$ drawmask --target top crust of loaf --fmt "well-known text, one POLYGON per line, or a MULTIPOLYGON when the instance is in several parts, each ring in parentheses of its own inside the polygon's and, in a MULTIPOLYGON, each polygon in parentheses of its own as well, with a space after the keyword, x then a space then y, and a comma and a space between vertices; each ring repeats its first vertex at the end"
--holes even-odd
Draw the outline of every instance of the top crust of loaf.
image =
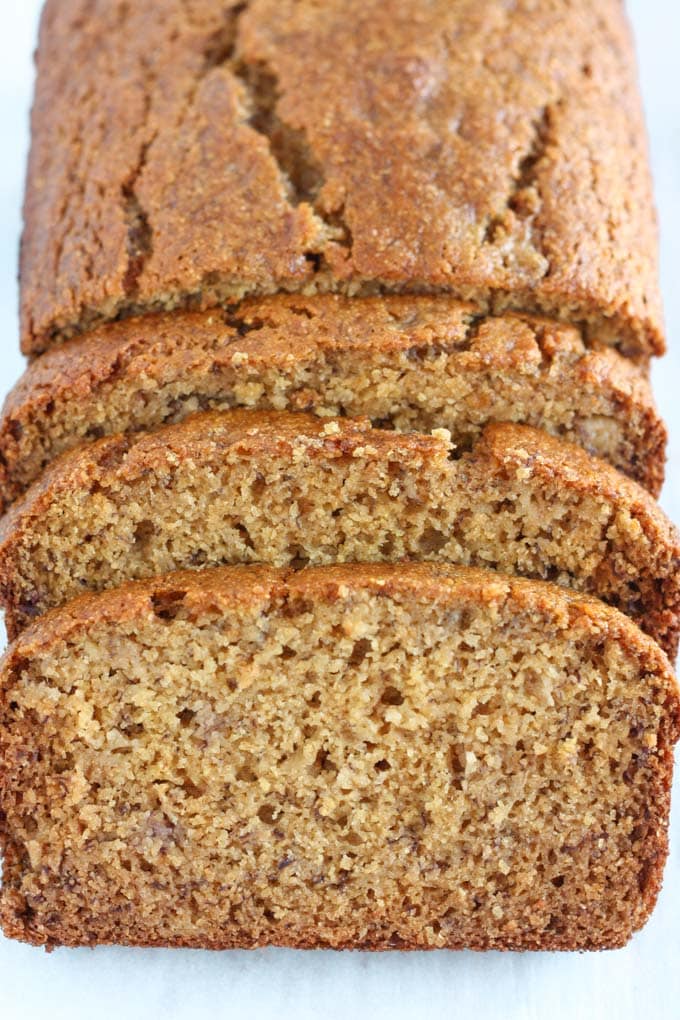
POLYGON ((521 309, 584 325, 590 335, 631 353, 663 351, 656 259, 656 228, 630 37, 619 0, 503 4, 470 0, 409 0, 390 6, 379 0, 329 0, 323 3, 257 0, 226 6, 211 0, 165 0, 161 19, 155 0, 120 5, 101 0, 47 0, 41 28, 21 264, 23 349, 32 354, 99 321, 158 308, 214 303, 277 290, 442 291, 473 301, 483 310, 521 309))

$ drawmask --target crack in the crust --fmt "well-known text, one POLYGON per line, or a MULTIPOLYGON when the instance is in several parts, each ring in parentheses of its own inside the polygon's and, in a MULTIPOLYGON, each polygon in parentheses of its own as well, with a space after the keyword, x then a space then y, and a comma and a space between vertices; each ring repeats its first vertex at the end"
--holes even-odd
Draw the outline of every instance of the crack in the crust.
MULTIPOLYGON (((519 163, 511 182, 511 188, 505 203, 506 210, 510 210, 518 220, 527 224, 534 247, 545 256, 542 234, 537 223, 542 201, 538 179, 538 167, 545 156, 551 139, 553 116, 553 104, 546 104, 540 111, 533 123, 533 131, 530 143, 519 163)), ((502 237, 507 228, 506 213, 489 218, 483 239, 487 243, 494 243, 502 237)))
POLYGON ((200 77, 204 77, 211 69, 230 63, 235 53, 240 17, 247 8, 248 4, 247 0, 227 9, 224 13, 223 25, 212 34, 203 52, 204 60, 204 66, 200 77))
POLYGON ((288 307, 289 311, 298 318, 304 318, 312 322, 317 317, 314 311, 304 306, 289 304, 288 307))
MULTIPOLYGON (((343 218, 343 210, 326 214, 318 208, 317 200, 324 182, 322 170, 312 155, 304 130, 293 128, 280 118, 277 108, 279 98, 278 79, 263 62, 245 62, 238 55, 238 35, 240 18, 249 5, 246 0, 229 7, 224 13, 223 24, 210 36, 203 51, 203 63, 185 100, 185 109, 192 106, 201 83, 215 68, 226 67, 241 83, 244 89, 249 116, 246 121, 252 129, 266 139, 269 152, 277 167, 289 202, 295 206, 307 202, 328 230, 328 239, 350 251, 352 242, 351 232, 343 218)), ((156 137, 155 133, 141 144, 137 163, 121 188, 128 231, 127 242, 128 262, 123 281, 126 296, 133 300, 138 296, 140 278, 153 251, 153 230, 150 219, 137 194, 137 184, 146 164, 148 152, 156 137)), ((145 61, 146 79, 142 131, 149 118, 154 80, 149 64, 145 61)), ((325 268, 325 257, 317 251, 308 251, 304 256, 317 272, 325 268)))
POLYGON ((523 200, 523 192, 532 187, 538 190, 537 175, 537 166, 545 155, 550 138, 552 113, 550 105, 545 105, 541 111, 539 116, 534 122, 534 127, 530 146, 518 166, 518 170, 514 180, 514 187, 508 199, 507 205, 520 216, 530 215, 535 212, 534 208, 526 209, 523 200))
MULTIPOLYGON (((259 331, 265 328, 273 328, 277 325, 275 320, 264 313, 250 318, 246 317, 237 304, 228 304, 225 309, 223 315, 223 322, 235 331, 238 337, 243 337, 254 331, 259 331)), ((292 315, 309 320, 313 320, 317 317, 314 312, 304 306, 288 304, 287 309, 292 315)))
POLYGON ((250 110, 248 124, 267 140, 270 152, 279 169, 285 185, 288 199, 294 206, 306 202, 314 207, 324 181, 321 167, 313 157, 304 131, 292 127, 280 118, 277 109, 279 94, 277 77, 261 62, 248 64, 242 61, 235 61, 231 69, 244 86, 250 110))
MULTIPOLYGON (((312 153, 305 130, 293 127, 281 118, 278 109, 280 94, 278 76, 264 61, 246 61, 239 52, 238 39, 240 18, 248 6, 248 0, 232 6, 225 12, 223 25, 214 33, 204 51, 204 66, 195 87, 212 69, 225 66, 243 86, 248 114, 247 124, 266 140, 269 152, 277 167, 289 203, 294 206, 309 204, 318 218, 328 228, 328 239, 350 251, 352 246, 352 234, 344 218, 344 207, 330 212, 319 207, 319 198, 324 182, 323 169, 312 153)), ((314 250, 304 254, 317 272, 325 266, 325 257, 314 250)))
MULTIPOLYGON (((353 246, 353 234, 345 218, 345 206, 344 204, 339 208, 331 212, 327 212, 323 213, 323 218, 326 223, 333 228, 334 233, 333 238, 336 244, 340 245, 345 248, 350 252, 353 246)), ((315 210, 319 216, 320 214, 318 209, 315 205, 315 210)))
POLYGON ((238 312, 238 306, 230 305, 225 310, 223 318, 226 325, 235 330, 239 337, 244 337, 249 333, 255 331, 259 331, 266 327, 272 325, 271 321, 259 316, 248 319, 238 312))
MULTIPOLYGON (((225 10, 223 25, 213 33, 203 51, 204 63, 195 86, 214 69, 224 66, 239 80, 244 89, 248 111, 247 124, 267 140, 271 156, 277 164, 290 202, 295 205, 305 202, 314 205, 324 181, 321 168, 310 151, 305 132, 292 127, 280 118, 276 107, 280 96, 277 77, 263 61, 245 61, 238 52, 238 37, 240 18, 249 5, 246 0, 225 10)), ((194 99, 190 95, 189 104, 194 99)))
MULTIPOLYGON (((137 184, 146 164, 148 152, 158 133, 156 131, 142 142, 136 163, 131 172, 121 186, 125 218, 127 225, 127 265, 123 281, 123 288, 127 297, 135 297, 138 291, 139 280, 149 257, 153 251, 153 231, 148 215, 141 202, 137 193, 137 184)), ((153 89, 155 77, 148 61, 144 60, 143 65, 145 73, 144 90, 144 102, 140 130, 145 135, 151 110, 153 89)))
MULTIPOLYGON (((353 242, 352 233, 344 217, 344 206, 332 211, 321 208, 319 198, 324 182, 323 169, 314 157, 305 130, 292 127, 281 118, 277 108, 280 95, 277 76, 263 63, 247 63, 241 60, 231 60, 231 70, 244 86, 250 110, 248 125, 267 141, 269 152, 278 169, 289 203, 294 206, 309 204, 318 219, 326 228, 326 240, 350 253, 353 242)), ((316 275, 329 268, 324 252, 313 248, 303 254, 316 275)))
POLYGON ((153 232, 148 215, 142 205, 136 192, 136 185, 145 166, 148 151, 156 135, 142 145, 137 163, 131 174, 121 188, 128 231, 127 240, 127 266, 123 281, 123 288, 128 297, 135 296, 138 290, 138 282, 147 261, 153 250, 153 232))
POLYGON ((461 350, 466 351, 470 349, 475 341, 479 336, 480 330, 483 324, 488 321, 488 315, 480 313, 472 313, 466 321, 466 328, 464 336, 460 343, 456 346, 456 350, 461 350))
POLYGON ((202 53, 203 61, 190 83, 180 110, 177 128, 181 123, 183 118, 193 107, 201 84, 211 71, 224 66, 229 67, 233 62, 236 49, 240 17, 247 8, 248 4, 247 0, 228 7, 223 13, 223 24, 207 38, 202 53))
MULTIPOLYGON (((488 315, 481 313, 472 313, 465 319, 465 330, 462 336, 451 340, 430 340, 426 346, 415 346, 408 349, 407 356, 411 361, 422 361, 441 354, 463 353, 469 351, 473 346, 479 335, 482 326, 488 319, 488 315)), ((403 322, 403 327, 407 328, 411 323, 403 322)))

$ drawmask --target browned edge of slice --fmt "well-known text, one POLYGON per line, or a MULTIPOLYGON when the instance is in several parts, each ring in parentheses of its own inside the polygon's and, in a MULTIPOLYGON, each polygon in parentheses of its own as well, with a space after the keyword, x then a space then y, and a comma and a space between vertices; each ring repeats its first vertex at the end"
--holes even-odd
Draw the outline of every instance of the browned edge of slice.
MULTIPOLYGON (((428 533, 401 553, 411 558, 455 558, 470 555, 472 564, 494 566, 509 573, 557 580, 597 595, 632 616, 674 658, 680 627, 680 534, 646 490, 577 446, 527 426, 499 424, 487 425, 470 450, 449 452, 448 434, 404 434, 371 428, 369 422, 278 412, 205 411, 154 432, 107 437, 71 451, 54 461, 0 522, 0 593, 11 638, 35 616, 73 596, 63 572, 71 569, 73 539, 86 546, 94 534, 105 533, 111 516, 118 522, 115 535, 132 533, 116 552, 133 578, 190 565, 201 546, 201 529, 192 524, 192 549, 181 554, 188 559, 162 561, 150 569, 134 535, 151 519, 157 523, 148 539, 150 551, 165 533, 158 500, 146 507, 147 496, 135 496, 135 488, 156 477, 163 492, 185 465, 198 485, 205 470, 220 472, 226 464, 242 462, 260 485, 245 500, 240 488, 233 493, 229 516, 236 514, 248 540, 231 550, 228 562, 292 563, 296 556, 316 560, 315 548, 332 545, 338 558, 344 522, 336 519, 343 503, 326 507, 324 531, 305 545, 305 535, 313 533, 310 521, 293 532, 295 554, 287 541, 280 550, 272 538, 254 531, 245 511, 260 501, 268 527, 289 532, 288 513, 297 488, 282 498, 271 464, 290 463, 288 474, 302 482, 319 458, 346 475, 351 464, 365 464, 360 484, 363 492, 372 462, 383 473, 370 484, 395 503, 393 527, 397 534, 408 526, 399 477, 405 471, 410 486, 422 484, 411 496, 424 510, 428 533), (34 542, 51 520, 60 527, 77 513, 66 533, 68 546, 66 562, 48 550, 49 565, 34 542), (107 500, 101 523, 78 512, 79 505, 92 499, 107 500), (471 504, 446 524, 446 508, 457 493, 471 493, 471 504), (139 522, 116 509, 116 502, 135 504, 142 499, 139 522), (34 568, 57 578, 55 591, 49 593, 34 568), (548 493, 551 505, 537 510, 538 503, 522 504, 533 493, 538 502, 548 493), (570 525, 562 524, 560 510, 577 515, 570 525), (578 543, 578 557, 569 547, 578 543)), ((351 559, 388 560, 397 555, 382 546, 382 517, 351 559)), ((312 488, 297 511, 301 522, 320 502, 312 488)), ((98 587, 84 558, 77 584, 98 587)), ((196 564, 218 565, 224 552, 204 553, 196 564)), ((113 546, 104 544, 95 555, 108 564, 113 546)), ((210 502, 224 498, 221 486, 210 502)), ((211 526, 220 534, 221 515, 211 526)), ((121 581, 117 579, 100 582, 102 588, 121 581)), ((173 521, 182 516, 172 505, 173 521)), ((347 501, 344 486, 337 499, 347 501)))
POLYGON ((79 444, 107 434, 153 428, 201 409, 239 407, 302 410, 324 415, 366 416, 381 426, 423 432, 445 426, 458 446, 472 443, 487 422, 508 420, 533 425, 571 440, 613 464, 657 495, 663 483, 666 431, 656 409, 645 371, 609 348, 590 348, 579 331, 548 320, 512 315, 480 318, 470 304, 442 298, 404 297, 349 299, 326 295, 313 298, 280 296, 247 302, 224 313, 178 313, 125 320, 63 344, 34 361, 6 400, 0 422, 0 508, 18 497, 53 457, 79 444))

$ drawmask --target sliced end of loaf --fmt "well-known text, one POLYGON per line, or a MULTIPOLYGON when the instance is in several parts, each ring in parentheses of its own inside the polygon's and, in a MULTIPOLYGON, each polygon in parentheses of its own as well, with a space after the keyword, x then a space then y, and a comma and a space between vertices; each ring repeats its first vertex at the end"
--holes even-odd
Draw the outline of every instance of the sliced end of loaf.
POLYGON ((2 828, 6 864, 1 912, 6 933, 39 944, 123 943, 226 947, 269 944, 346 947, 602 948, 622 945, 645 920, 657 896, 665 854, 672 748, 679 726, 677 689, 666 660, 656 646, 616 611, 551 586, 514 581, 481 571, 412 567, 338 567, 292 573, 250 567, 185 573, 79 600, 37 622, 13 647, 3 665, 0 737, 2 828))

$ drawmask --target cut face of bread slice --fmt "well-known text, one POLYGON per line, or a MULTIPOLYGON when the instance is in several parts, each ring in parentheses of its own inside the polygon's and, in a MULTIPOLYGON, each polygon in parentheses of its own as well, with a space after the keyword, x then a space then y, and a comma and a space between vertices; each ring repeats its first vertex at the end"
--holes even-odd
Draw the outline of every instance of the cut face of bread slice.
POLYGON ((374 423, 404 431, 448 428, 457 446, 470 445, 489 421, 514 421, 533 425, 575 442, 636 479, 657 495, 663 480, 665 434, 643 370, 609 348, 588 349, 580 331, 545 320, 513 316, 479 317, 468 303, 423 297, 347 299, 329 295, 312 298, 279 296, 245 303, 226 313, 179 313, 125 320, 59 346, 33 362, 6 402, 0 425, 0 496, 6 504, 21 494, 53 457, 87 440, 109 434, 153 428, 202 409, 237 407, 306 411, 322 415, 368 416, 374 423))
POLYGON ((631 353, 663 350, 656 258, 656 226, 632 47, 620 0, 580 0, 508 5, 504 0, 401 0, 397 5, 378 0, 256 0, 242 5, 196 0, 164 0, 162 21, 155 0, 91 8, 82 0, 48 0, 41 27, 21 262, 23 347, 32 354, 100 321, 140 312, 222 302, 274 291, 440 291, 476 302, 480 311, 522 310, 584 325, 591 337, 631 353))
POLYGON ((548 584, 513 580, 485 571, 412 565, 347 566, 291 572, 245 567, 178 574, 79 599, 39 620, 14 644, 4 662, 0 692, 0 814, 4 861, 0 914, 6 935, 47 946, 111 943, 221 948, 275 944, 301 947, 579 949, 621 946, 648 916, 660 886, 665 855, 673 744, 679 733, 678 690, 664 654, 629 619, 600 603, 548 584))
POLYGON ((580 449, 525 426, 489 425, 475 445, 453 460, 447 433, 408 434, 372 429, 368 423, 275 412, 205 412, 154 433, 105 438, 57 460, 4 520, 0 534, 0 588, 12 637, 33 617, 87 589, 98 590, 183 567, 254 562, 280 566, 357 561, 438 560, 497 568, 508 573, 550 579, 596 594, 630 614, 672 654, 677 643, 680 547, 676 531, 647 492, 580 449))

